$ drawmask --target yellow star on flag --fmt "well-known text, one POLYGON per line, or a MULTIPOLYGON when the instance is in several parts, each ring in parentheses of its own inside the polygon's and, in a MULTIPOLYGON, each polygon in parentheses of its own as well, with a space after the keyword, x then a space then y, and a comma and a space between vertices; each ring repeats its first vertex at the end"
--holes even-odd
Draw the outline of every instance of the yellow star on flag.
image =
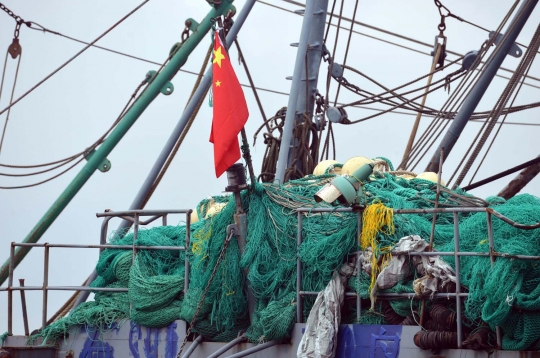
POLYGON ((221 83, 219 80, 217 81, 216 81, 215 85, 216 83, 216 87, 220 87, 221 83))
POLYGON ((221 61, 226 58, 225 57, 222 53, 221 48, 222 48, 221 46, 216 50, 214 50, 214 58, 213 63, 217 63, 220 68, 221 68, 221 61))

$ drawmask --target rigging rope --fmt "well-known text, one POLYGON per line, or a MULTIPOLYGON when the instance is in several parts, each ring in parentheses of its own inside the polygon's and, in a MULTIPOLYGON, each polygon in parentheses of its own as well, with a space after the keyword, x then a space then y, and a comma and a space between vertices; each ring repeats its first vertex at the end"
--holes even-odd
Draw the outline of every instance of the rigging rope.
POLYGON ((143 2, 131 11, 112 26, 95 39, 67 61, 60 66, 31 88, 13 102, 7 107, 0 111, 0 115, 2 114, 18 103, 24 98, 62 69, 84 52, 94 44, 110 32, 133 14, 151 0, 144 0, 143 2))
MULTIPOLYGON (((338 18, 338 23, 336 27, 336 32, 334 44, 331 57, 329 59, 329 67, 327 75, 327 81, 323 114, 323 119, 329 104, 331 73, 331 70, 334 64, 337 47, 340 32, 341 28, 342 30, 341 23, 343 16, 344 0, 342 0, 341 3, 340 10, 338 18)), ((330 149, 330 142, 332 142, 333 156, 334 160, 336 155, 335 139, 334 141, 332 122, 329 122, 324 145, 322 151, 321 156, 321 160, 326 152, 326 159, 330 158, 329 157, 330 149)), ((330 27, 331 23, 329 20, 327 30, 330 27)), ((319 143, 322 138, 323 137, 319 138, 319 143)), ((325 47, 326 45, 326 38, 325 40, 325 47)), ((322 136, 322 129, 320 133, 322 136)), ((332 13, 332 18, 334 15, 332 13)), ((347 50, 348 52, 348 45, 347 50)))
MULTIPOLYGON (((354 21, 356 18, 358 6, 358 0, 356 0, 355 3, 353 13, 353 20, 350 27, 345 51, 344 58, 342 66, 346 66, 348 56, 355 23, 354 21)), ((335 159, 336 152, 334 134, 332 124, 333 123, 329 122, 329 130, 332 139, 334 156, 333 159, 335 159)), ((336 93, 334 103, 333 105, 336 106, 338 102, 340 91, 342 85, 339 81, 336 93)), ((327 86, 327 92, 326 96, 330 95, 329 94, 329 86, 327 86)), ((329 26, 331 25, 332 19, 331 17, 329 21, 329 26)), ((330 148, 325 142, 325 148, 330 148)), ((343 14, 340 12, 340 21, 343 14)), ((336 37, 336 47, 337 45, 337 35, 336 37)), ((331 67, 330 67, 328 72, 330 73, 331 67)), ((339 23, 338 24, 338 28, 340 28, 339 23)), ((325 114, 323 112, 323 117, 325 114)), ((333 58, 332 63, 333 65, 333 58)), ((322 153, 321 156, 322 159, 322 153)))
POLYGON ((489 63, 500 47, 493 51, 485 62, 481 62, 488 50, 492 45, 495 39, 511 16, 517 6, 517 2, 515 2, 499 25, 494 36, 485 42, 480 49, 478 56, 456 89, 443 106, 440 113, 435 118, 426 129, 418 141, 413 147, 408 162, 414 164, 408 164, 407 169, 414 169, 419 163, 444 131, 448 125, 450 121, 443 119, 447 118, 448 114, 461 106, 465 99, 465 95, 478 79, 481 72, 475 70, 479 67, 481 63, 489 63))
MULTIPOLYGON (((465 164, 461 172, 454 183, 454 187, 459 186, 470 169, 484 145, 501 115, 503 107, 507 104, 516 88, 520 80, 520 77, 524 76, 532 64, 540 46, 540 27, 539 25, 536 31, 525 54, 519 64, 511 80, 507 85, 496 104, 490 115, 489 120, 484 123, 478 134, 483 133, 473 152, 465 164)), ((477 137, 469 148, 462 161, 461 164, 472 148, 475 143, 478 136, 477 137)), ((458 165, 451 179, 453 178, 459 169, 458 165)), ((519 90, 515 94, 517 98, 519 90)))
MULTIPOLYGON (((45 33, 49 33, 60 36, 73 41, 88 45, 89 43, 55 31, 48 29, 37 23, 30 21, 29 29, 37 31, 41 31, 45 33)), ((119 51, 100 46, 94 44, 91 46, 96 48, 140 61, 157 65, 162 65, 158 62, 154 61, 132 55, 119 51)), ((393 45, 405 48, 412 51, 420 53, 427 56, 431 56, 429 53, 420 51, 375 37, 355 31, 352 32, 373 38, 377 40, 389 43, 393 45)), ((260 87, 255 87, 257 90, 277 94, 288 96, 288 93, 260 87)), ((198 75, 196 72, 183 69, 178 70, 182 72, 194 75, 198 75)), ((382 110, 370 107, 366 107, 356 106, 359 108, 378 111, 382 111, 382 110)), ((293 13, 292 11, 259 1, 263 4, 271 6, 293 13)), ((535 125, 535 124, 507 122, 505 124, 535 125)), ((394 111, 393 113, 408 115, 415 115, 417 114, 394 111)), ((433 115, 433 114, 425 110, 422 114, 429 115, 433 115)), ((248 88, 251 85, 241 84, 241 86, 248 88)), ((508 79, 510 78, 498 75, 498 77, 508 79)), ((331 19, 333 15, 333 10, 330 14, 331 19)), ((532 86, 526 83, 524 85, 532 86)), ((451 62, 450 60, 446 60, 447 62, 451 62)), ((473 118, 477 119, 473 114, 473 118)), ((0 166, 7 166, 1 164, 0 166)), ((56 162, 50 164, 56 164, 56 162)), ((327 27, 327 32, 329 28, 327 27)))
POLYGON ((281 108, 276 114, 276 115, 270 118, 262 125, 258 129, 254 135, 253 147, 255 145, 257 137, 260 131, 268 124, 271 128, 269 132, 263 134, 264 140, 264 144, 267 146, 263 157, 261 170, 258 179, 266 183, 273 182, 275 175, 276 168, 279 155, 279 148, 283 131, 283 127, 286 113, 286 107, 281 108), (280 134, 277 136, 274 134, 276 131, 280 134))
MULTIPOLYGON (((499 123, 499 126, 490 144, 472 177, 469 183, 470 186, 472 182, 476 176, 476 175, 483 164, 484 161, 491 149, 493 144, 495 141, 501 129, 507 118, 508 114, 508 112, 506 112, 502 121, 496 123, 499 123)), ((524 83, 525 77, 524 75, 512 101, 510 107, 512 107, 524 83)), ((532 66, 532 62, 531 62, 525 73, 525 75, 527 74, 532 66)))
POLYGON ((103 142, 106 137, 115 127, 120 121, 130 106, 132 106, 135 101, 135 97, 141 88, 147 83, 148 75, 141 83, 134 92, 118 117, 105 133, 87 149, 72 156, 61 160, 49 163, 36 165, 24 166, 5 165, 1 164, 0 165, 1 166, 12 168, 23 169, 34 168, 47 166, 53 164, 61 163, 53 168, 49 168, 40 172, 27 173, 19 175, 13 175, 4 173, 0 173, 3 176, 30 176, 48 172, 66 165, 74 161, 79 157, 83 156, 72 165, 63 171, 49 178, 39 182, 31 184, 18 186, 0 186, 0 189, 19 189, 37 186, 53 180, 66 173, 73 168, 83 160, 85 159, 87 153, 88 153, 94 149, 103 142))
MULTIPOLYGON (((421 118, 423 112, 419 111, 418 112, 414 122, 404 154, 402 159, 403 167, 407 167, 407 159, 412 148, 413 143, 417 133, 421 118)), ((441 56, 442 48, 440 44, 437 45, 437 50, 433 59, 430 73, 433 73, 436 68, 437 64, 439 61, 439 57, 441 56)), ((428 78, 424 96, 423 96, 421 104, 421 110, 423 110, 427 97, 427 93, 430 86, 432 82, 433 75, 430 75, 428 78)))
MULTIPOLYGON (((351 103, 340 105, 339 108, 344 108, 350 106, 369 103, 369 104, 379 102, 380 100, 376 101, 377 98, 382 98, 382 100, 388 100, 394 98, 398 98, 403 95, 413 93, 427 88, 429 86, 423 86, 416 89, 405 92, 399 95, 394 93, 398 90, 408 86, 445 69, 451 65, 456 63, 462 59, 460 58, 451 62, 444 66, 440 67, 433 71, 390 90, 381 84, 360 71, 349 66, 343 66, 343 68, 354 72, 367 79, 385 90, 386 91, 378 94, 371 94, 371 96, 351 103), (381 97, 388 94, 394 94, 393 96, 381 97)), ((435 84, 445 81, 447 77, 453 75, 452 73, 444 78, 435 82, 435 84)), ((419 108, 421 104, 413 103, 419 108)), ((362 90, 355 86, 358 92, 362 90)), ((408 101, 402 98, 403 103, 408 101)), ((427 107, 434 112, 435 109, 427 107)), ((411 109, 417 111, 414 107, 411 109)), ((347 83, 350 87, 352 85, 347 83)), ((363 92, 370 93, 365 91, 363 92)))
POLYGON ((13 99, 18 77, 22 55, 22 49, 18 42, 19 41, 15 42, 15 37, 14 41, 7 50, 6 55, 2 78, 0 86, 0 100, 3 87, 8 57, 8 53, 10 53, 10 50, 16 43, 17 53, 16 57, 18 57, 17 65, 15 73, 15 76, 12 88, 10 100, 10 109, 8 110, 3 129, 1 138, 0 139, 0 154, 2 148, 11 111, 11 104, 13 103, 13 99))
MULTIPOLYGON (((234 42, 237 48, 239 56, 239 61, 241 65, 243 65, 245 71, 248 78, 249 83, 252 90, 258 106, 264 123, 266 123, 267 119, 266 115, 258 94, 257 92, 257 88, 254 84, 253 80, 244 56, 237 39, 236 38, 234 42)), ((267 130, 270 130, 270 128, 267 124, 267 130)))
MULTIPOLYGON (((354 22, 361 26, 377 31, 396 37, 421 45, 433 49, 433 44, 431 44, 421 41, 390 31, 381 28, 357 21, 354 22)), ((424 52, 405 46, 370 35, 354 31, 357 34, 364 36, 399 47, 431 57, 432 55, 429 53, 424 52)), ((297 14, 294 11, 268 3, 262 0, 255 0, 261 3, 289 13, 297 14)), ((305 6, 304 4, 290 0, 281 0, 298 6, 305 6)), ((464 55, 453 51, 447 50, 447 53, 457 56, 462 56, 464 55)), ((511 69, 500 67, 500 70, 505 72, 514 73, 511 69)), ((540 86, 527 83, 524 85, 536 88, 540 88, 540 86)), ((509 80, 509 77, 498 74, 495 76, 509 80)), ((540 78, 529 76, 528 78, 536 81, 540 81, 540 78)), ((344 16, 342 20, 350 22, 352 20, 344 16)), ((518 4, 520 0, 515 0, 514 6, 518 4)), ((347 30, 343 26, 342 29, 347 30)), ((447 63, 449 60, 445 60, 447 63)))

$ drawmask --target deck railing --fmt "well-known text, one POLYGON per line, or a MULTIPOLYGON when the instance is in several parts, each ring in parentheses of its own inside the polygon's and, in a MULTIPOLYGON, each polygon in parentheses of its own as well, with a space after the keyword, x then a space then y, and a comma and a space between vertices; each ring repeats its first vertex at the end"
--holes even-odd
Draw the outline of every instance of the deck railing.
MULTIPOLYGON (((12 335, 13 323, 13 291, 43 291, 42 328, 45 328, 47 321, 48 291, 70 291, 117 292, 127 292, 129 288, 105 288, 89 287, 90 282, 85 286, 48 286, 49 270, 49 248, 89 248, 100 249, 100 252, 108 248, 132 250, 133 254, 132 263, 135 259, 137 250, 180 250, 185 251, 190 243, 190 216, 193 210, 150 210, 108 211, 96 214, 97 217, 104 218, 101 228, 100 245, 62 244, 36 243, 18 243, 12 242, 10 250, 10 261, 8 281, 8 287, 0 287, 0 291, 7 291, 8 295, 8 334, 12 335), (185 246, 145 246, 135 245, 139 232, 140 226, 145 226, 161 218, 163 227, 167 225, 167 217, 172 214, 186 214, 186 232, 185 246), (13 286, 15 247, 44 247, 43 286, 13 286), (107 244, 107 234, 109 221, 115 217, 130 221, 133 225, 133 245, 117 245, 107 244), (144 221, 140 219, 144 217, 150 217, 144 221)), ((185 255, 185 273, 184 292, 187 291, 189 283, 189 273, 190 269, 188 255, 185 255)), ((26 317, 26 307, 23 306, 23 316, 26 317)), ((25 322, 25 331, 27 331, 27 322, 25 322)))
MULTIPOLYGON (((190 215, 193 210, 131 210, 117 212, 109 211, 95 215, 104 218, 102 225, 99 245, 56 244, 42 243, 11 243, 8 287, 0 287, 0 291, 8 291, 8 334, 12 334, 13 316, 13 291, 34 291, 39 290, 43 292, 42 329, 47 325, 47 309, 48 291, 60 290, 69 291, 120 292, 127 292, 128 288, 97 288, 86 286, 48 286, 49 254, 49 248, 91 248, 103 250, 108 248, 132 250, 134 260, 138 250, 186 250, 190 243, 190 215), (171 214, 186 214, 186 235, 185 246, 145 246, 135 245, 138 235, 140 226, 148 225, 158 219, 162 218, 162 225, 167 225, 167 217, 171 214), (13 282, 15 247, 44 247, 43 286, 14 286, 13 282), (133 223, 133 245, 115 245, 107 244, 108 222, 114 217, 124 219, 133 223), (142 216, 150 218, 141 221, 142 216)), ((460 263, 460 256, 485 256, 490 258, 492 265, 497 257, 528 260, 540 260, 540 256, 516 255, 504 253, 499 253, 495 250, 492 221, 493 216, 519 229, 528 230, 540 228, 540 223, 532 225, 525 225, 517 223, 490 208, 476 207, 457 207, 453 208, 425 209, 404 209, 394 210, 394 214, 402 215, 415 214, 429 214, 452 213, 454 222, 454 251, 446 252, 400 252, 392 251, 392 255, 423 256, 454 256, 456 283, 456 292, 435 294, 435 298, 452 298, 456 300, 457 331, 457 347, 462 348, 462 298, 467 297, 468 293, 461 292, 460 263), (457 214, 460 213, 485 212, 486 216, 489 247, 489 252, 460 252, 459 219, 457 214)), ((357 223, 357 235, 360 236, 362 229, 362 210, 354 210, 350 208, 298 208, 297 212, 298 218, 297 245, 298 249, 302 243, 302 225, 304 213, 356 212, 358 218, 357 223)), ((317 296, 318 292, 302 291, 302 262, 297 254, 297 283, 296 287, 297 303, 297 323, 303 323, 303 296, 317 296)), ((424 297, 411 293, 380 293, 375 296, 381 299, 424 299, 424 297)), ((346 297, 356 297, 357 320, 360 320, 362 306, 360 296, 353 292, 347 292, 346 297)), ((185 260, 185 275, 184 292, 188 290, 190 268, 187 254, 185 260)), ((500 349, 502 339, 501 330, 497 327, 497 345, 500 349)), ((357 251, 358 261, 363 251, 357 251)))
MULTIPOLYGON (((460 261, 460 256, 489 256, 492 266, 496 257, 503 257, 515 259, 534 260, 540 260, 540 256, 514 255, 496 252, 494 245, 492 218, 494 216, 510 225, 523 230, 530 230, 540 228, 540 223, 529 225, 519 224, 490 208, 480 207, 454 207, 452 208, 424 209, 400 209, 394 210, 394 214, 404 215, 409 214, 429 214, 452 213, 454 226, 454 251, 448 252, 392 252, 392 255, 423 256, 454 256, 456 280, 456 289, 454 293, 435 294, 434 297, 441 298, 454 298, 456 302, 457 330, 457 347, 462 348, 462 303, 461 299, 469 294, 461 292, 460 261), (459 220, 458 213, 462 213, 485 212, 487 223, 489 247, 489 252, 460 252, 459 220)), ((362 230, 362 216, 363 210, 354 210, 350 208, 297 208, 298 219, 297 248, 302 244, 302 222, 304 213, 356 212, 358 216, 357 233, 358 238, 362 230)), ((302 291, 302 265, 299 254, 297 254, 297 322, 301 323, 303 319, 303 296, 317 296, 318 292, 302 291)), ((381 293, 374 297, 382 299, 423 299, 423 297, 410 293, 381 293)), ((347 292, 345 296, 356 297, 357 321, 361 318, 361 297, 353 292, 347 292)), ((502 332, 498 326, 496 332, 498 349, 500 349, 502 341, 502 332)), ((361 251, 357 251, 357 260, 360 260, 361 251)))

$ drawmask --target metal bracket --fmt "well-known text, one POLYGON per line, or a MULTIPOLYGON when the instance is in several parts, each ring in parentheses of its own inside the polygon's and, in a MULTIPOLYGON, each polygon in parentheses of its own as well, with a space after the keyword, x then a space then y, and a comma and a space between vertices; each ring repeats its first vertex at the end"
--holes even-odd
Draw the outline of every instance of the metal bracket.
POLYGON ((475 50, 467 52, 463 58, 462 63, 462 69, 466 71, 467 71, 471 68, 473 64, 476 60, 478 56, 478 51, 475 50))
POLYGON ((241 184, 243 185, 237 185, 227 186, 225 189, 226 192, 239 192, 241 191, 249 188, 249 185, 245 184, 241 184))
MULTIPOLYGON (((520 47, 515 43, 513 43, 507 54, 513 57, 518 58, 522 56, 522 51, 520 47)), ((494 42, 495 45, 498 46, 502 40, 505 34, 499 33, 495 39, 494 42)), ((489 34, 489 39, 490 39, 494 36, 496 32, 492 30, 489 34)))
POLYGON ((338 63, 333 63, 332 66, 331 71, 331 75, 334 79, 339 80, 343 77, 344 69, 342 65, 338 63))
POLYGON ((437 35, 436 37, 435 35, 434 45, 433 49, 431 53, 431 56, 435 56, 437 51, 437 48, 440 43, 441 47, 441 53, 439 57, 438 64, 437 62, 436 68, 440 68, 440 67, 444 66, 444 61, 447 55, 446 52, 446 38, 445 36, 437 35), (439 42, 439 39, 441 39, 441 42, 439 42))
MULTIPOLYGON (((308 50, 318 49, 321 45, 321 43, 317 41, 311 44, 308 44, 308 46, 307 50, 310 51, 308 50)), ((299 43, 297 42, 289 44, 292 47, 298 47, 299 45, 299 43)))
POLYGON ((330 122, 335 123, 347 123, 348 121, 348 115, 345 109, 337 107, 329 107, 326 112, 326 114, 330 122))
POLYGON ((236 236, 240 233, 240 230, 239 230, 237 225, 235 224, 231 224, 227 226, 227 231, 226 229, 227 235, 231 235, 231 233, 236 236))
MULTIPOLYGON (((111 163, 106 157, 99 165, 97 169, 102 172, 106 172, 110 170, 111 166, 111 163)), ((85 152, 84 157, 88 162, 97 150, 93 149, 90 151, 85 152)))
POLYGON ((188 18, 185 22, 186 27, 193 32, 196 30, 199 25, 199 23, 193 19, 192 18, 188 18))
POLYGON ((19 42, 18 38, 14 38, 12 43, 8 48, 8 52, 11 56, 14 60, 15 59, 21 54, 22 50, 22 48, 19 42))
POLYGON ((322 52, 321 56, 323 60, 323 61, 328 62, 331 57, 331 53, 330 52, 326 46, 324 42, 323 41, 322 48, 322 52))
MULTIPOLYGON (((160 92, 165 95, 169 95, 173 93, 174 89, 174 88, 173 84, 169 81, 161 88, 160 92)), ((152 70, 147 73, 146 82, 149 83, 152 81, 157 74, 157 72, 153 70, 152 70)))

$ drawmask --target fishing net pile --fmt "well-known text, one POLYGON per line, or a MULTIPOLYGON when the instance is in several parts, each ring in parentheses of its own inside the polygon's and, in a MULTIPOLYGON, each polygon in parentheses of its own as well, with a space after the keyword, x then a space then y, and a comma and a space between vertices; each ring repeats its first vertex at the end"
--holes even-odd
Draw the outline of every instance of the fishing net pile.
MULTIPOLYGON (((417 324, 421 301, 403 300, 377 300, 370 309, 370 292, 374 279, 391 257, 390 251, 403 236, 418 235, 429 242, 433 214, 391 215, 391 209, 412 209, 433 208, 436 195, 435 183, 419 179, 408 180, 385 172, 375 175, 364 184, 364 199, 369 208, 380 208, 363 214, 364 231, 359 239, 357 233, 358 213, 304 213, 302 227, 303 242, 297 251, 297 208, 331 206, 313 201, 313 195, 335 175, 325 174, 291 181, 281 186, 256 183, 251 190, 242 192, 243 206, 247 213, 247 244, 242 255, 235 237, 228 245, 196 318, 193 330, 210 341, 228 341, 236 337, 240 330, 245 330, 249 341, 256 342, 287 339, 296 320, 296 259, 298 254, 303 264, 302 291, 322 291, 335 271, 359 249, 372 252, 373 266, 370 275, 360 270, 349 280, 348 287, 363 298, 361 317, 357 323, 355 299, 347 299, 343 308, 343 323, 382 324, 417 324), (255 310, 251 324, 247 313, 246 272, 255 300, 255 310)), ((98 326, 107 329, 117 322, 129 319, 143 326, 162 327, 177 319, 192 321, 227 237, 227 226, 234 223, 235 204, 232 196, 220 196, 203 200, 196 208, 200 221, 191 225, 191 240, 187 253, 190 264, 189 289, 183 293, 185 251, 139 250, 134 259, 131 250, 107 249, 101 254, 96 267, 99 277, 92 283, 93 287, 128 287, 129 293, 97 292, 94 301, 84 303, 68 315, 45 328, 40 334, 48 343, 65 335, 73 325, 98 326), (210 200, 224 205, 221 211, 207 216, 210 200)), ((462 284, 469 293, 464 312, 468 332, 473 333, 481 328, 500 326, 504 332, 503 349, 540 349, 540 266, 536 262, 499 257, 491 266, 489 257, 461 257, 462 284)), ((487 206, 522 224, 540 223, 540 199, 529 195, 519 195, 507 201, 497 197, 479 200, 458 189, 442 191, 439 206, 487 206)), ((540 255, 540 230, 520 230, 494 218, 495 249, 500 253, 540 255)), ((489 252, 485 213, 459 213, 461 251, 489 252)), ((159 227, 140 231, 136 245, 185 246, 186 226, 159 227)), ((434 250, 454 251, 452 213, 438 215, 434 238, 434 250)), ((455 305, 452 300, 427 301, 426 310, 433 316, 453 313, 455 322, 455 305)), ((413 293, 414 270, 386 293, 413 293)), ((109 239, 112 244, 133 244, 133 234, 115 235, 109 239)), ((304 298, 304 320, 309 314, 313 299, 304 298)), ((450 326, 434 322, 431 329, 452 330, 450 326)), ((490 332, 489 343, 494 343, 490 332)))

